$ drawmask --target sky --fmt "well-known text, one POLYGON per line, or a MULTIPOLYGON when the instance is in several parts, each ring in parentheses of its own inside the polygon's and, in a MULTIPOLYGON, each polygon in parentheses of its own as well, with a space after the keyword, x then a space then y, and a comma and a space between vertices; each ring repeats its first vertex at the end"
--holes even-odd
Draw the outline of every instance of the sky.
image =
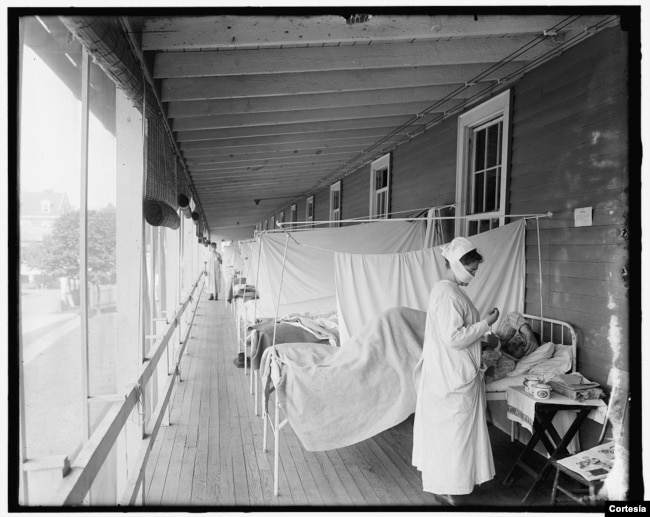
MULTIPOLYGON (((21 192, 38 192, 48 189, 58 192, 65 192, 72 206, 78 209, 80 197, 80 173, 81 103, 47 65, 30 48, 25 48, 23 64, 24 79, 22 83, 21 128, 20 171, 19 179, 21 192)), ((89 158, 89 208, 99 208, 110 203, 116 205, 115 162, 115 139, 91 113, 89 124, 91 148, 89 158)))

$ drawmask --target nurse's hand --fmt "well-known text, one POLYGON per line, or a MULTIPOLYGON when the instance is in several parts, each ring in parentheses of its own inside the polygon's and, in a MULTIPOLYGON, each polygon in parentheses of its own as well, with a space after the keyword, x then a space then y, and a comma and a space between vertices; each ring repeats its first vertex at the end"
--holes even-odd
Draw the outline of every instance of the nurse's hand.
POLYGON ((499 316, 499 311, 496 307, 486 316, 485 321, 489 324, 487 325, 491 326, 498 320, 499 316))

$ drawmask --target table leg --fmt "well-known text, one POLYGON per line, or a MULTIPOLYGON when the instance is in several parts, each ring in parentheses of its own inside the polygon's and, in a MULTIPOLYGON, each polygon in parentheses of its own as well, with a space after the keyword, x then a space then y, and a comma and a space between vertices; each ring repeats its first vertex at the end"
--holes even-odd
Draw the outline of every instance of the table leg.
POLYGON ((551 459, 557 459, 561 454, 568 455, 567 446, 573 438, 586 418, 591 408, 582 408, 579 412, 574 421, 565 434, 560 440, 556 447, 554 447, 544 433, 548 431, 560 437, 552 423, 553 416, 557 413, 558 409, 551 409, 544 413, 544 417, 536 418, 541 411, 536 413, 535 423, 536 434, 540 434, 542 441, 547 449, 549 456, 533 483, 522 500, 522 503, 526 503, 528 499, 537 487, 545 478, 551 466, 551 459))
POLYGON ((530 440, 504 479, 502 483, 504 486, 508 487, 512 484, 513 480, 514 474, 517 468, 524 464, 524 459, 534 448, 538 441, 539 441, 540 437, 538 432, 534 432, 530 440))

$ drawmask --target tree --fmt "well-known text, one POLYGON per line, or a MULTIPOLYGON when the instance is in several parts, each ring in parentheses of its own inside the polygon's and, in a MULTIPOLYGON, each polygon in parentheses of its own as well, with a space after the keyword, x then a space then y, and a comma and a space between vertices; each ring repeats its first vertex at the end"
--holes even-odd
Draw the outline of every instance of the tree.
MULTIPOLYGON (((115 221, 116 215, 115 207, 111 205, 99 210, 88 210, 88 237, 87 241, 88 259, 88 265, 87 269, 89 282, 98 285, 114 284, 116 280, 116 225, 115 221)), ((51 276, 79 279, 80 262, 79 243, 80 212, 76 210, 67 213, 59 217, 54 223, 51 235, 44 237, 45 252, 38 259, 39 264, 33 264, 51 276)))

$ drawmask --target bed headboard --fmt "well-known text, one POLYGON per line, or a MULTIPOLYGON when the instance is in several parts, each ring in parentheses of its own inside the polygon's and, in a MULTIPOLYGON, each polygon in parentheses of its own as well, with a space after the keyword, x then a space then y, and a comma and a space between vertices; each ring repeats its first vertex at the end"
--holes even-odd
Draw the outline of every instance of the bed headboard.
POLYGON ((572 347, 572 372, 577 372, 577 335, 572 325, 563 321, 537 316, 526 314, 523 315, 531 326, 533 331, 539 335, 541 342, 547 342, 552 341, 553 343, 560 344, 572 347))

